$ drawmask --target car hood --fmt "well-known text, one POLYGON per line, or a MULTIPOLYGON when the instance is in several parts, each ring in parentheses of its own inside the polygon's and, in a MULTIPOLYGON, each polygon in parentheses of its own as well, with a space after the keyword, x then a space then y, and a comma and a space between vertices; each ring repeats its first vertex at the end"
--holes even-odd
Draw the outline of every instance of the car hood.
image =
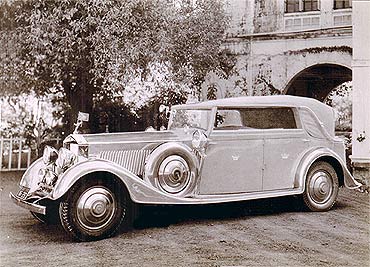
POLYGON ((67 137, 64 142, 75 142, 79 144, 86 145, 103 144, 126 143, 145 143, 152 142, 156 143, 161 142, 177 141, 181 140, 184 141, 191 138, 191 134, 187 133, 184 131, 154 131, 152 132, 136 132, 114 133, 88 134, 72 134, 67 137))
MULTIPOLYGON (((77 143, 80 145, 88 147, 86 156, 89 158, 94 158, 94 157, 106 159, 112 161, 116 161, 120 154, 130 151, 135 154, 136 153, 142 154, 143 158, 154 149, 161 144, 169 142, 181 142, 190 144, 192 136, 191 131, 178 130, 180 131, 163 131, 141 132, 110 133, 96 134, 73 134, 67 137, 64 141, 65 144, 70 143, 77 143)), ((117 163, 122 165, 121 161, 117 163)))

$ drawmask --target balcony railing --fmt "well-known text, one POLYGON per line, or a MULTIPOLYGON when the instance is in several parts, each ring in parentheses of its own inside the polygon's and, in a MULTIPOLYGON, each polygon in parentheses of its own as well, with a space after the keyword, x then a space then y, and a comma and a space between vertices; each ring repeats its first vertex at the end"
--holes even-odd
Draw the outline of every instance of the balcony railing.
POLYGON ((352 9, 340 9, 336 10, 332 10, 331 12, 324 12, 318 11, 306 12, 288 13, 284 14, 284 30, 287 31, 313 30, 318 29, 334 27, 351 26, 352 24, 352 9))
POLYGON ((284 15, 284 27, 285 31, 305 30, 312 29, 316 29, 320 28, 321 24, 321 17, 319 11, 316 11, 312 12, 308 12, 292 13, 288 13, 284 15))

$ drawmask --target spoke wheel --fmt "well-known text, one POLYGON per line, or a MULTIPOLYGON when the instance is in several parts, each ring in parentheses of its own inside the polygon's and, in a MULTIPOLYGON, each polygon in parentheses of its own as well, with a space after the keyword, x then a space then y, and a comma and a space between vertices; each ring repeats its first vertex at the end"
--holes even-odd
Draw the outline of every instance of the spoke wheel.
POLYGON ((106 184, 100 179, 92 179, 85 182, 74 185, 68 192, 65 200, 61 202, 59 212, 63 228, 74 238, 83 241, 95 240, 104 238, 113 235, 119 229, 122 224, 128 226, 130 214, 130 205, 127 193, 118 183, 114 182, 106 184))
POLYGON ((326 162, 315 162, 310 168, 307 175, 306 180, 305 190, 303 196, 303 200, 305 205, 309 210, 314 211, 326 211, 330 209, 334 204, 336 200, 338 193, 339 187, 338 182, 338 178, 336 172, 330 164, 326 162))

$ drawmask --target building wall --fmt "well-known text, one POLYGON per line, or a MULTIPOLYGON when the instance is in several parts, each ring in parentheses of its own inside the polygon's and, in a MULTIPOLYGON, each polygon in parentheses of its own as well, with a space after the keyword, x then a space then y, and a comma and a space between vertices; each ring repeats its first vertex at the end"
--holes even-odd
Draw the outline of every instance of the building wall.
POLYGON ((203 99, 207 98, 207 87, 217 87, 217 97, 228 97, 240 95, 265 95, 286 93, 289 85, 293 78, 307 68, 319 64, 332 64, 351 68, 352 54, 352 40, 351 9, 333 10, 333 0, 320 0, 319 11, 284 13, 284 0, 230 0, 226 2, 226 7, 231 18, 230 26, 225 43, 226 47, 230 49, 237 58, 234 74, 226 80, 218 78, 214 73, 210 73, 202 87, 203 99))

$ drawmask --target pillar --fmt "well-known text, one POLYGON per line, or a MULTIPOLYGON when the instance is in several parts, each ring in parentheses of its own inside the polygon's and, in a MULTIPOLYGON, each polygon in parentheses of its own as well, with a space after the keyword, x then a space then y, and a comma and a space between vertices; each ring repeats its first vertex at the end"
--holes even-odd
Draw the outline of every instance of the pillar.
POLYGON ((352 156, 351 158, 354 169, 354 177, 369 186, 370 184, 370 45, 370 0, 353 0, 352 3, 353 46, 352 76, 353 84, 353 108, 352 137, 352 156))

